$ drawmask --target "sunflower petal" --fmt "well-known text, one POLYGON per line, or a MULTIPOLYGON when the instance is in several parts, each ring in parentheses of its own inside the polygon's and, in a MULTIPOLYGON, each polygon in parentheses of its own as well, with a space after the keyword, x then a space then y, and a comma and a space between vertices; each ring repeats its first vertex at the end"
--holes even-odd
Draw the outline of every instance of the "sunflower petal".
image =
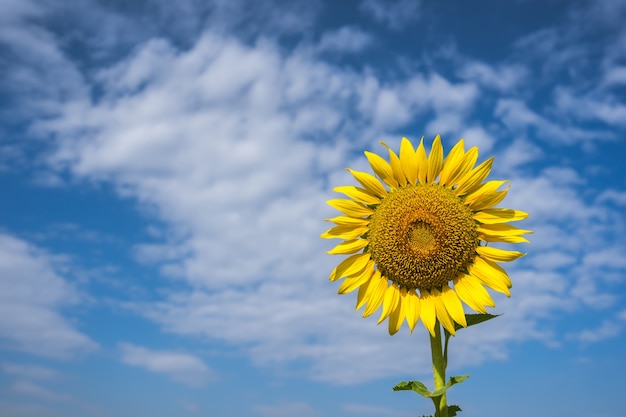
POLYGON ((363 270, 366 266, 371 257, 371 253, 354 254, 345 259, 338 265, 334 268, 329 277, 329 281, 334 281, 343 277, 353 275, 363 270))
POLYGON ((360 286, 369 280, 373 274, 375 264, 371 259, 363 270, 357 273, 350 276, 346 277, 338 289, 338 294, 345 294, 353 291, 360 286))
POLYGON ((371 279, 374 285, 373 289, 363 313, 363 318, 368 317, 376 311, 380 307, 383 302, 386 291, 388 287, 388 280, 381 276, 380 271, 376 270, 373 275, 371 279))
POLYGON ((506 195, 510 187, 509 185, 506 190, 500 191, 496 190, 509 181, 490 181, 485 183, 475 191, 465 197, 464 202, 471 210, 478 211, 492 207, 500 202, 506 195))
POLYGON ((490 246, 479 246, 475 249, 477 253, 484 258, 493 262, 509 262, 519 258, 526 255, 524 253, 516 251, 509 251, 497 248, 490 246))
POLYGON ((428 330, 432 337, 435 337, 434 331, 434 327, 436 323, 437 315, 435 309, 435 301, 433 296, 426 290, 422 290, 420 295, 421 313, 421 317, 424 327, 428 330))
POLYGON ((455 329, 454 323, 447 310, 445 306, 440 292, 436 289, 432 289, 431 294, 434 300, 436 314, 439 321, 450 334, 455 335, 455 329))
POLYGON ((320 235, 321 238, 328 239, 338 238, 348 240, 356 239, 364 234, 368 231, 368 226, 352 225, 338 225, 328 230, 320 235))
POLYGON ((458 296, 453 289, 452 289, 446 284, 444 284, 441 294, 441 298, 444 304, 447 311, 452 319, 457 323, 463 326, 463 327, 467 327, 465 315, 462 304, 458 296))
POLYGON ((476 228, 479 234, 480 239, 487 242, 496 242, 517 243, 528 242, 528 240, 520 235, 526 234, 530 234, 533 232, 529 230, 520 229, 508 224, 483 224, 476 228))
POLYGON ((349 216, 355 217, 359 217, 368 216, 374 213, 372 210, 362 204, 355 201, 344 199, 333 199, 327 201, 327 204, 336 209, 344 213, 349 216))
POLYGON ((407 182, 402 166, 400 159, 396 153, 384 142, 379 142, 388 149, 389 153, 390 165, 392 169, 394 177, 397 181, 400 186, 405 186, 407 182))
POLYGON ((448 180, 446 185, 449 187, 452 187, 458 184, 461 178, 463 178, 467 173, 471 171, 475 164, 478 157, 478 147, 472 147, 462 157, 449 175, 448 180))
POLYGON ((494 158, 492 157, 485 161, 475 168, 468 172, 458 181, 459 185, 455 192, 457 196, 465 195, 478 188, 487 177, 491 171, 492 165, 494 158))
POLYGON ((421 306, 419 297, 416 292, 415 289, 411 289, 407 294, 405 301, 407 304, 405 310, 406 319, 410 329, 411 334, 420 316, 421 306))
POLYGON ((477 278, 480 282, 496 291, 503 293, 508 297, 510 297, 510 292, 509 290, 512 286, 510 279, 504 270, 494 263, 479 257, 476 257, 473 264, 470 265, 468 269, 471 276, 477 278))
POLYGON ((365 172, 355 171, 349 168, 346 168, 354 177, 366 190, 375 195, 384 198, 387 194, 387 192, 383 186, 380 181, 370 174, 365 172))
POLYGON ((401 327, 405 317, 406 297, 407 291, 404 287, 400 291, 399 298, 396 307, 392 312, 389 317, 388 322, 388 330, 390 335, 393 335, 397 333, 401 327))
POLYGON ((479 222, 485 224, 492 224, 509 222, 522 220, 528 218, 528 213, 518 210, 509 209, 505 208, 492 208, 482 210, 474 214, 474 219, 479 222))
POLYGON ((443 148, 441 144, 441 140, 439 134, 434 139, 428 159, 428 169, 427 182, 430 183, 434 183, 434 182, 441 171, 443 167, 443 148))
POLYGON ((368 152, 366 150, 365 154, 373 170, 389 187, 394 188, 398 188, 398 183, 394 176, 391 166, 380 156, 374 153, 368 152))
POLYGON ((458 296, 464 302, 472 309, 481 313, 486 313, 484 306, 495 307, 495 303, 489 294, 480 283, 480 281, 469 275, 463 274, 454 280, 454 286, 458 296))
POLYGON ((363 218, 357 218, 346 216, 336 216, 336 217, 325 219, 325 221, 334 223, 337 225, 342 225, 363 226, 367 226, 371 220, 363 218))
POLYGON ((369 302, 371 296, 376 282, 374 279, 376 271, 375 270, 373 276, 358 288, 359 290, 357 296, 357 300, 355 310, 359 310, 365 303, 369 302))
POLYGON ((398 286, 396 283, 394 283, 388 287, 385 293, 381 315, 379 318, 378 323, 379 324, 387 318, 392 312, 396 307, 399 301, 399 296, 400 294, 398 286))
POLYGON ((418 163, 415 151, 411 143, 408 139, 403 137, 401 142, 400 151, 400 160, 402 165, 403 171, 407 179, 409 184, 415 184, 417 179, 418 171, 418 163))
POLYGON ((418 167, 418 178, 421 184, 426 184, 428 172, 428 161, 426 153, 423 142, 424 142, 423 136, 416 152, 416 156, 418 167))
POLYGON ((367 204, 378 204, 381 202, 380 198, 372 194, 368 191, 362 188, 354 186, 340 186, 333 188, 333 191, 342 193, 354 200, 360 203, 367 204))
POLYGON ((464 147, 464 139, 461 139, 450 151, 444 161, 442 170, 441 170, 439 183, 443 186, 448 186, 450 175, 452 175, 465 154, 464 147))
POLYGON ((356 239, 354 240, 346 241, 339 244, 329 251, 325 253, 335 255, 342 254, 351 254, 356 252, 364 248, 369 242, 365 239, 356 239))

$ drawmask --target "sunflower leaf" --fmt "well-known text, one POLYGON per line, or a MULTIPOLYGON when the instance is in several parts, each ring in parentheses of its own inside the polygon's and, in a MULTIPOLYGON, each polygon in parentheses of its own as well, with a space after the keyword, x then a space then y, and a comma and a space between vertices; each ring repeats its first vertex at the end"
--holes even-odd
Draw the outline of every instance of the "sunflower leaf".
MULTIPOLYGON (((465 314, 466 321, 467 323, 467 327, 481 323, 497 317, 501 315, 495 315, 487 313, 478 313, 476 314, 465 314)), ((464 328, 464 327, 455 322, 455 330, 459 330, 464 328)))
POLYGON ((426 385, 419 381, 403 381, 393 386, 393 391, 411 390, 421 395, 426 398, 432 398, 436 395, 426 387, 426 385))
POLYGON ((407 382, 403 381, 399 383, 393 387, 393 391, 411 390, 426 398, 437 398, 441 396, 450 388, 454 385, 462 382, 467 379, 471 375, 462 375, 460 376, 454 376, 450 378, 447 384, 443 387, 439 389, 434 391, 430 391, 424 384, 418 381, 409 381, 407 382))
POLYGON ((456 416, 458 412, 462 411, 462 409, 457 405, 449 405, 448 408, 448 416, 450 417, 454 417, 456 416))

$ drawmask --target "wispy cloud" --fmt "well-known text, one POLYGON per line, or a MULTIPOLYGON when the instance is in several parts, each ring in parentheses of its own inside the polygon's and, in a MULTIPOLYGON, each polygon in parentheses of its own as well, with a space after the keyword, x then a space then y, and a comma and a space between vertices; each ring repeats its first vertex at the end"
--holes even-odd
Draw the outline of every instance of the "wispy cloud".
POLYGON ((44 356, 68 357, 78 353, 90 351, 96 348, 97 344, 88 337, 77 330, 72 322, 61 315, 60 308, 79 302, 78 292, 58 274, 53 256, 38 248, 10 235, 0 233, 0 338, 6 347, 44 356))
POLYGON ((120 343, 121 355, 121 360, 127 364, 143 368, 151 372, 164 374, 176 381, 195 387, 204 386, 215 378, 214 372, 199 358, 191 354, 179 352, 162 350, 155 350, 142 347, 127 343, 120 343))

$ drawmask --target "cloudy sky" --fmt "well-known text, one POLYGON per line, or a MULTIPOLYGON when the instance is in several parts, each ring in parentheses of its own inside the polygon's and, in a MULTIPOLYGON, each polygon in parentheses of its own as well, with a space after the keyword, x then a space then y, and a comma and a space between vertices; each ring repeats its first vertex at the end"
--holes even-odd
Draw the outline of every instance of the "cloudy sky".
POLYGON ((327 275, 339 259, 324 254, 335 242, 319 239, 334 211, 325 204, 335 186, 355 183, 344 167, 367 169, 363 150, 382 152, 381 139, 397 150, 402 136, 429 142, 440 133, 447 152, 460 137, 480 148, 479 162, 495 155, 493 179, 510 179, 512 187, 503 205, 531 213, 522 226, 534 230, 525 258, 508 267, 513 283, 511 299, 494 294, 498 319, 460 333, 451 342, 450 374, 473 374, 467 382, 452 389, 450 403, 460 403, 465 417, 565 415, 573 417, 617 417, 623 415, 621 375, 626 371, 626 253, 624 209, 626 205, 626 3, 622 1, 490 0, 480 2, 255 0, 49 0, 0 0, 0 415, 37 416, 405 417, 431 413, 431 403, 413 394, 390 390, 401 379, 431 380, 427 332, 420 326, 410 337, 405 328, 391 338, 385 326, 354 312, 355 294, 339 296, 327 275))

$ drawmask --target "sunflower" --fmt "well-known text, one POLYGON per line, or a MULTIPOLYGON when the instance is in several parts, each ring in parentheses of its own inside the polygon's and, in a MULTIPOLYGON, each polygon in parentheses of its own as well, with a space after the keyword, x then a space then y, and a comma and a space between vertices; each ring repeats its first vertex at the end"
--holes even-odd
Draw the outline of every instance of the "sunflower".
POLYGON ((337 238, 345 240, 326 253, 337 255, 350 255, 336 266, 330 274, 331 282, 344 278, 338 290, 341 295, 358 289, 356 309, 364 308, 362 317, 368 317, 382 306, 378 325, 387 319, 390 335, 397 333, 406 319, 411 334, 419 318, 434 338, 434 327, 438 320, 450 334, 455 334, 455 323, 467 327, 462 301, 475 312, 486 313, 485 307, 496 307, 486 287, 510 297, 511 279, 498 263, 512 261, 524 255, 520 252, 505 250, 487 245, 492 242, 518 243, 528 242, 522 235, 533 232, 517 228, 507 223, 524 219, 528 216, 525 212, 504 208, 494 208, 507 194, 509 188, 499 190, 507 181, 484 181, 491 170, 493 157, 476 166, 478 147, 473 147, 466 152, 463 138, 454 146, 445 159, 440 137, 436 136, 427 156, 422 139, 416 151, 408 139, 402 138, 399 156, 383 142, 389 153, 389 162, 377 154, 364 152, 377 178, 369 173, 347 169, 362 186, 340 186, 332 190, 346 195, 349 199, 331 199, 327 203, 344 214, 327 220, 336 225, 320 236, 327 239, 337 238))

